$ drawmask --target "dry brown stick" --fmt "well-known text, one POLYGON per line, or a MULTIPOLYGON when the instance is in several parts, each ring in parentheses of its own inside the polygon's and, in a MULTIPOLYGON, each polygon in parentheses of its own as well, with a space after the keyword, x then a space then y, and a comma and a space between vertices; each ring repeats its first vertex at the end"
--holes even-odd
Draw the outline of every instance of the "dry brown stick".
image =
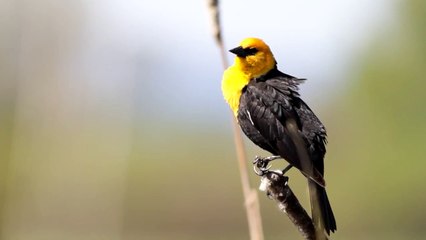
POLYGON ((298 229, 302 236, 307 240, 317 240, 316 235, 316 230, 311 219, 294 194, 288 184, 288 177, 282 175, 281 171, 267 171, 262 177, 261 181, 260 190, 265 191, 270 198, 276 201, 280 210, 286 213, 289 218, 298 229))
MULTIPOLYGON (((256 190, 251 188, 250 185, 248 174, 247 162, 245 152, 244 145, 241 134, 238 124, 233 116, 232 117, 234 137, 234 141, 236 149, 237 157, 240 173, 241 180, 245 202, 246 212, 249 226, 250 236, 250 240, 264 240, 263 231, 261 219, 259 202, 258 197, 256 190)), ((209 9, 211 13, 213 26, 213 34, 220 51, 223 67, 225 70, 228 66, 228 62, 226 57, 226 53, 222 39, 219 14, 218 0, 209 0, 209 9)))
POLYGON ((260 212, 259 200, 257 194, 256 189, 250 187, 246 158, 243 141, 242 138, 241 133, 238 128, 239 127, 235 119, 233 119, 234 138, 239 166, 241 180, 245 202, 246 211, 249 227, 250 235, 250 239, 255 240, 264 240, 263 233, 262 222, 260 212))

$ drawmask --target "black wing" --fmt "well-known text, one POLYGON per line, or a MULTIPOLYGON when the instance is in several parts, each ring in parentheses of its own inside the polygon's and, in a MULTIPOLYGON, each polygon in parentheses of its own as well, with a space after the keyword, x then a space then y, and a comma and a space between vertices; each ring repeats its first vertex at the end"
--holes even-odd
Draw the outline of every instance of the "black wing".
POLYGON ((327 141, 326 136, 327 138, 326 130, 324 126, 313 112, 306 103, 299 99, 300 103, 295 106, 295 110, 302 124, 302 133, 306 140, 309 153, 315 167, 323 176, 324 174, 324 156, 326 152, 326 146, 327 141))
POLYGON ((286 75, 276 70, 273 76, 267 75, 262 78, 251 80, 241 96, 238 114, 238 120, 244 133, 257 145, 275 155, 279 155, 286 159, 289 163, 303 172, 321 185, 324 185, 322 176, 323 172, 323 157, 325 153, 325 129, 318 119, 309 108, 299 97, 297 92, 298 86, 303 80, 286 75), (296 123, 299 130, 298 134, 302 137, 309 154, 309 160, 301 160, 297 152, 295 142, 292 138, 287 125, 289 119, 296 123))

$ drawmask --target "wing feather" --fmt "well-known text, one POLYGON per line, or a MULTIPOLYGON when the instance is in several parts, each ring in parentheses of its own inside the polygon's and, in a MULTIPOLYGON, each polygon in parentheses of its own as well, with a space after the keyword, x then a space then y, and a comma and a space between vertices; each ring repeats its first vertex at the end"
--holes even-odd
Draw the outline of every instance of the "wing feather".
POLYGON ((309 108, 299 97, 298 92, 298 86, 303 80, 289 77, 289 75, 280 75, 272 78, 264 79, 254 79, 249 83, 241 97, 238 115, 238 119, 244 133, 257 145, 275 155, 280 155, 284 158, 291 164, 321 185, 325 185, 322 177, 323 171, 323 157, 325 153, 325 129, 319 120, 309 108), (300 138, 309 155, 308 159, 301 158, 296 139, 300 138), (288 120, 294 121, 297 126, 295 135, 288 129, 288 120), (318 155, 317 150, 324 150, 319 152, 319 156, 312 156, 314 152, 318 155))

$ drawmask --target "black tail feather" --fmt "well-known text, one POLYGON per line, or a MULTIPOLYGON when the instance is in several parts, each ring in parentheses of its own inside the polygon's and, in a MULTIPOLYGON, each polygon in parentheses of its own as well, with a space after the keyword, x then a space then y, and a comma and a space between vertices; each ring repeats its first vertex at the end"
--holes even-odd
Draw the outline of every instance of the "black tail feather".
POLYGON ((331 230, 332 233, 337 230, 336 221, 329 201, 326 192, 325 188, 322 187, 313 181, 309 179, 309 188, 311 205, 312 215, 312 219, 316 228, 320 228, 321 225, 329 236, 331 230))

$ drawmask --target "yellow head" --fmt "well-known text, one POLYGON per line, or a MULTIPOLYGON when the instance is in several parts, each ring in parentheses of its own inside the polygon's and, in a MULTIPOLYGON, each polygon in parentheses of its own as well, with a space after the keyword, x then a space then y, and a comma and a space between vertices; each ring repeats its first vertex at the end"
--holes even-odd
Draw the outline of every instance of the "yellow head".
POLYGON ((274 68, 276 64, 274 57, 268 45, 262 40, 258 38, 246 38, 241 42, 239 46, 230 50, 230 52, 234 53, 236 56, 233 67, 244 73, 249 79, 254 78, 261 76, 265 74, 274 68))
POLYGON ((222 83, 222 91, 225 99, 230 106, 235 116, 237 116, 241 94, 244 87, 249 83, 251 79, 259 77, 266 74, 271 70, 275 68, 276 64, 275 60, 269 46, 264 43, 261 39, 255 38, 247 38, 241 42, 241 45, 229 51, 237 55, 233 65, 228 68, 224 73, 222 83))

